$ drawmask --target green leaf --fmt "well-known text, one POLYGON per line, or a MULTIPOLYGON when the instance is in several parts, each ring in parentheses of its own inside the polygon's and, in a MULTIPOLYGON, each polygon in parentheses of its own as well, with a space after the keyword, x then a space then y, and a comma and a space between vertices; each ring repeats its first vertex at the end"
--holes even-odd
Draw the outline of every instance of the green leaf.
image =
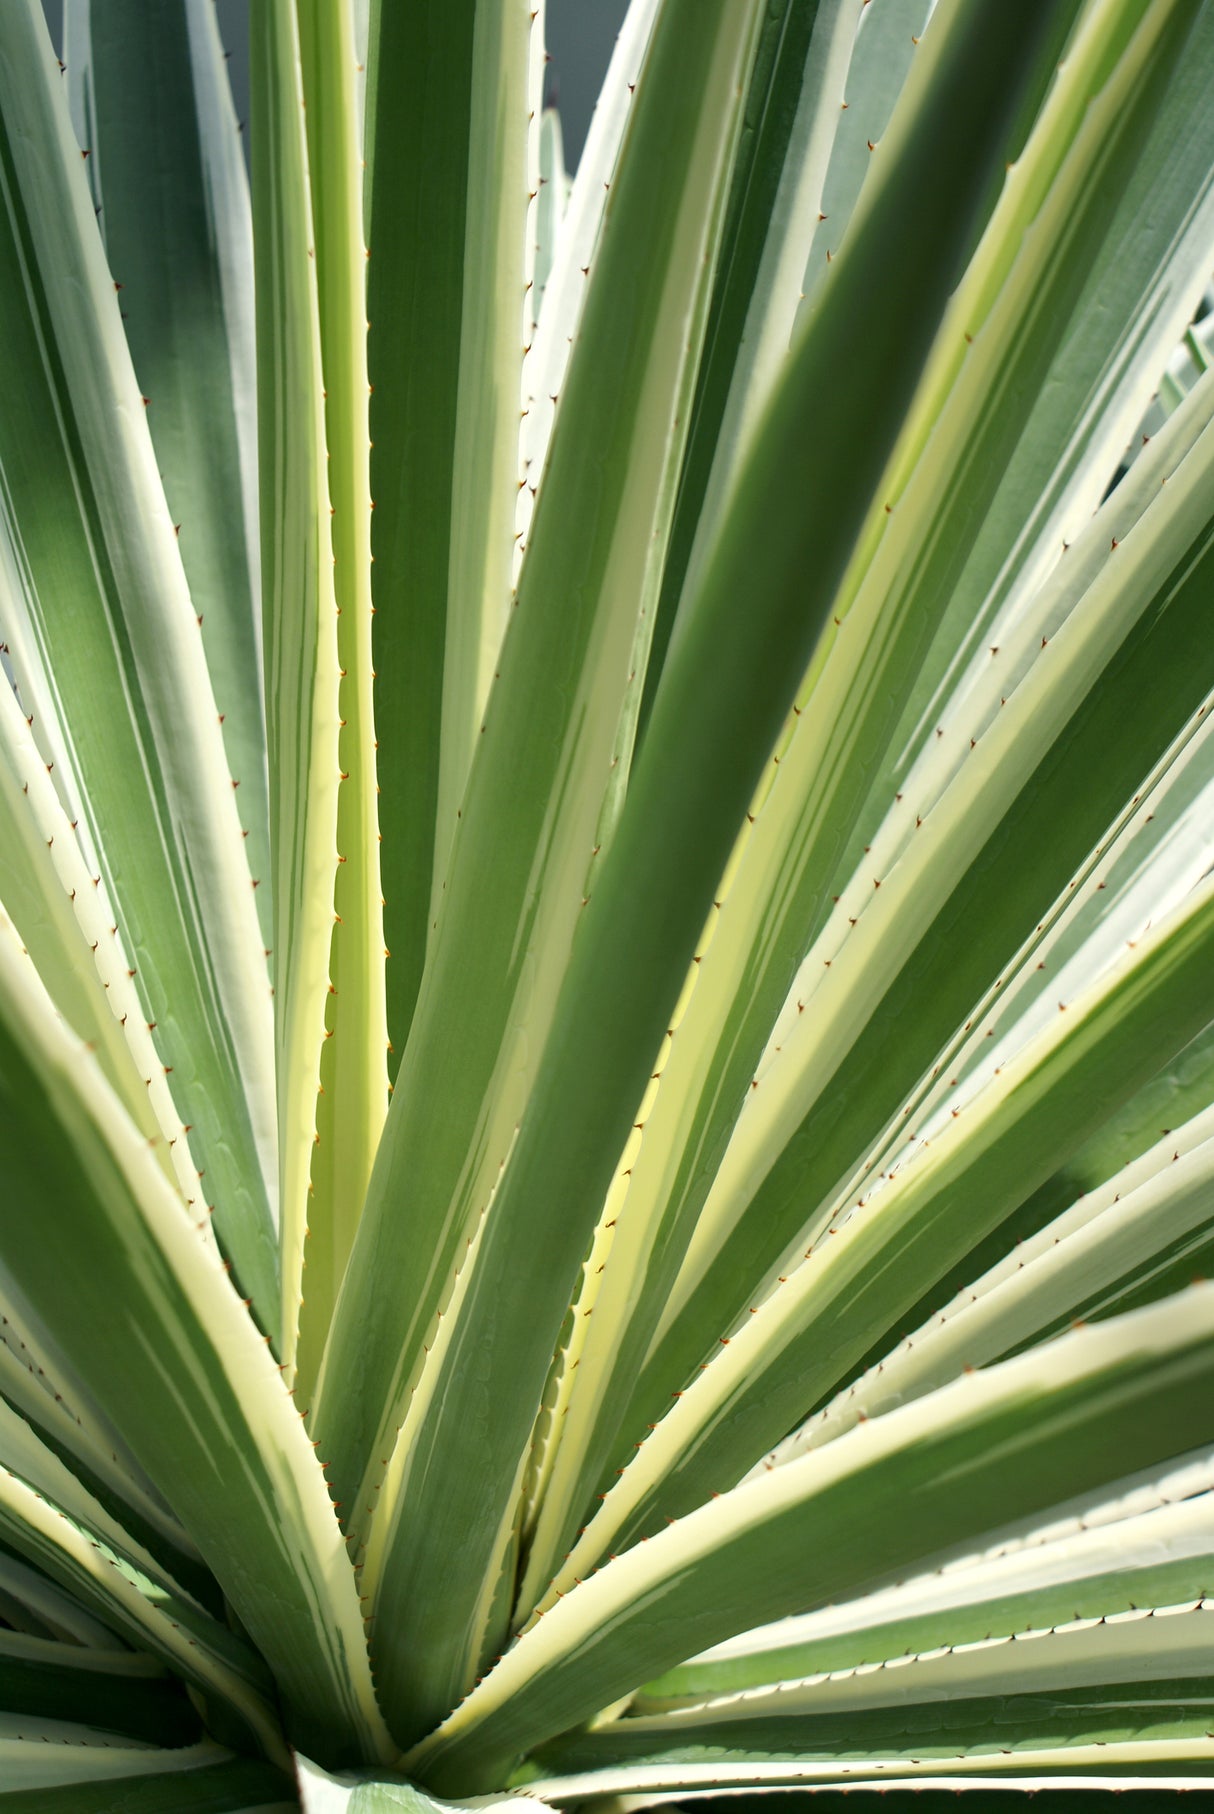
POLYGON ((1122 1099, 1204 1020, 1206 1005, 1194 994, 1214 946, 1214 885, 1207 882, 1085 993, 1059 1006, 1055 1019, 913 1157, 840 1206, 772 1292, 723 1343, 639 1450, 567 1557, 543 1605, 589 1570, 609 1550, 692 1508, 735 1480, 832 1388, 909 1303, 1028 1192, 1099 1116, 1101 1101, 1122 1099))
POLYGON ((109 1651, 114 1648, 115 1634, 38 1570, 0 1550, 0 1589, 6 1601, 5 1616, 15 1631, 96 1650, 109 1651))
POLYGON ((179 1683, 172 1682, 153 1659, 126 1651, 100 1652, 0 1631, 0 1710, 47 1719, 66 1719, 129 1738, 168 1745, 185 1745, 199 1736, 199 1719, 179 1683))
POLYGON ((0 1414, 1 1423, 14 1408, 101 1502, 158 1557, 163 1565, 189 1585, 196 1580, 198 1552, 118 1435, 111 1418, 99 1408, 89 1388, 78 1378, 53 1340, 25 1325, 6 1296, 0 1353, 0 1388, 7 1403, 0 1414))
POLYGON ((821 232, 815 233, 802 278, 803 314, 807 314, 844 244, 847 230, 873 164, 871 150, 884 136, 905 83, 920 38, 929 21, 931 9, 926 0, 882 0, 878 6, 865 8, 862 32, 858 35, 848 67, 842 107, 835 129, 820 204, 821 232))
MULTIPOLYGON (((296 1762, 304 1814, 458 1814, 455 1805, 438 1801, 404 1778, 386 1779, 366 1773, 344 1773, 337 1777, 321 1770, 304 1757, 297 1755, 296 1762)), ((526 1814, 535 1807, 527 1798, 504 1795, 486 1797, 481 1805, 486 1808, 513 1809, 515 1814, 526 1814)))
POLYGON ((554 250, 553 263, 523 363, 523 403, 519 441, 519 488, 516 516, 516 583, 538 492, 543 481, 554 422, 564 395, 565 381, 602 236, 603 221, 634 96, 651 36, 659 0, 631 0, 618 36, 589 127, 554 250))
POLYGON ((871 1367, 775 1453, 779 1460, 830 1440, 859 1419, 913 1398, 972 1366, 980 1366, 1063 1331, 1070 1322, 1110 1314, 1163 1267, 1175 1290, 1194 1276, 1193 1254, 1210 1241, 1214 1216, 1214 1111, 1177 1130, 1108 1184, 1080 1200, 1034 1236, 1020 1242, 995 1267, 964 1288, 960 1297, 871 1367))
POLYGON ((434 867, 430 905, 431 937, 443 904, 456 825, 512 605, 511 585, 527 296, 534 266, 532 204, 539 184, 536 73, 543 59, 541 12, 526 0, 476 0, 467 78, 467 185, 464 202, 464 278, 460 297, 459 368, 450 478, 450 541, 434 867))
POLYGON ((337 613, 325 454, 324 387, 299 48, 294 5, 259 6, 252 20, 253 194, 255 235, 264 623, 276 965, 275 1042, 279 1169, 282 1356, 290 1371, 295 1363, 321 1055, 325 1037, 337 859, 339 764, 337 613))
POLYGON ((51 747, 97 862, 161 1062, 172 1067, 172 1087, 222 1240, 265 1330, 278 1329, 273 1223, 269 1206, 274 1153, 269 987, 235 801, 199 634, 84 176, 40 8, 21 0, 9 10, 0 67, 0 261, 10 275, 2 290, 0 332, 9 351, 0 396, 0 467, 3 471, 4 616, 24 708, 51 747))
MULTIPOLYGON (((648 1077, 700 927, 750 792, 771 747, 860 523, 892 433, 895 391, 911 392, 946 298, 951 248, 969 232, 968 203, 984 169, 937 128, 943 117, 969 140, 983 121, 988 156, 997 157, 1001 119, 992 102, 1009 98, 1007 55, 1032 63, 1034 40, 998 45, 963 6, 940 38, 898 157, 869 217, 873 241, 860 237, 834 291, 838 313, 824 312, 801 342, 755 443, 692 613, 667 667, 621 820, 581 927, 536 1086, 473 1260, 452 1333, 444 1330, 435 1415, 421 1421, 416 1398, 399 1447, 419 1429, 406 1463, 421 1505, 444 1506, 443 1522, 430 1521, 443 1545, 458 1531, 465 1556, 472 1531, 494 1529, 493 1557, 508 1551, 520 1465, 575 1272, 648 1077), (864 310, 904 281, 913 286, 897 364, 858 402, 849 348, 866 332, 864 310), (939 203, 915 242, 925 264, 888 266, 882 211, 903 220, 928 191, 939 203), (973 57, 980 38, 990 91, 975 83, 973 57), (838 457, 843 423, 856 440, 856 461, 838 457), (809 602, 803 587, 811 553, 817 584, 809 602), (496 1282, 504 1276, 517 1283, 506 1303, 496 1282), (745 615, 735 609, 743 592, 754 604, 745 615), (828 445, 833 453, 818 466, 814 450, 828 445)), ((381 1508, 363 1572, 381 1618, 416 1613, 423 1582, 442 1581, 444 1630, 451 1631, 452 1573, 415 1536, 396 1541, 381 1508), (378 1573, 380 1545, 393 1564, 378 1573)), ((487 1598, 497 1585, 497 1563, 476 1569, 487 1598)), ((660 17, 647 74, 651 78, 663 38, 660 17)), ((631 128, 636 134, 646 96, 643 84, 631 128)))
POLYGON ((432 1539, 443 1545, 462 1527, 463 1560, 457 1574, 429 1559, 413 1518, 419 1495, 433 1493, 425 1449, 411 1439, 443 1379, 438 1352, 421 1372, 440 1314, 447 1315, 454 1280, 497 1180, 534 1077, 575 933, 583 938, 586 884, 639 614, 657 578, 681 445, 680 408, 690 384, 718 219, 737 79, 747 52, 755 8, 679 2, 668 13, 661 57, 656 43, 630 119, 630 137, 604 218, 604 239, 582 329, 583 359, 572 369, 512 621, 456 837, 448 891, 356 1247, 326 1356, 313 1428, 360 1545, 386 1466, 392 1462, 362 1583, 369 1594, 389 1553, 401 1595, 425 1582, 409 1613, 416 1639, 408 1661, 383 1659, 382 1691, 402 1729, 446 1711, 509 1612, 495 1602, 496 1558, 513 1522, 513 1486, 534 1402, 512 1391, 511 1426, 494 1469, 477 1464, 494 1502, 474 1524, 428 1519, 432 1539), (584 443, 603 448, 601 465, 583 460, 584 443), (626 315, 615 304, 617 286, 631 297, 626 315), (416 1687, 398 1678, 416 1668, 425 1675, 416 1687))
POLYGON ((543 33, 526 0, 468 0, 420 11, 375 0, 371 28, 371 84, 387 88, 390 104, 374 108, 368 310, 376 585, 375 660, 389 1027, 396 1077, 411 1025, 423 966, 448 868, 451 841, 510 602, 527 275, 533 129, 526 112, 527 73, 543 33))
MULTIPOLYGON (((1067 1761, 1068 1752, 1108 1746, 1205 1739, 1214 1701, 1214 1680, 1207 1676, 1069 1685, 1083 1670, 1073 1665, 1058 1684, 1047 1682, 1037 1691, 971 1692, 946 1700, 902 1701, 883 1707, 833 1709, 825 1693, 822 1707, 802 1713, 740 1708, 732 1716, 694 1720, 680 1716, 615 1722, 592 1734, 559 1742, 541 1755, 549 1767, 573 1772, 632 1762, 744 1761, 783 1757, 838 1766, 865 1754, 910 1763, 984 1760, 996 1770, 1016 1769, 1020 1753, 1055 1752, 1054 1763, 1067 1761)), ((913 1664, 898 1685, 908 1697, 914 1693, 913 1664)), ((1150 1631, 1169 1632, 1178 1620, 1161 1620, 1150 1631)), ((1038 1649, 1062 1647, 1065 1639, 1044 1639, 1038 1649)), ((976 1686, 984 1679, 972 1660, 970 1682, 976 1686)), ((1193 1670, 1199 1667, 1195 1650, 1186 1658, 1193 1670)))
POLYGON ((552 267, 559 230, 568 200, 570 179, 566 173, 560 117, 554 106, 543 110, 540 126, 540 192, 536 199, 536 240, 534 251, 535 260, 531 291, 532 335, 536 331, 548 277, 552 267))
POLYGON ((211 0, 68 0, 72 70, 55 69, 39 0, 11 0, 0 56, 0 1809, 350 1810, 653 1804, 866 1786, 928 1796, 1211 1780, 1214 1288, 1185 1281, 1214 1258, 1214 974, 1213 331, 1192 313, 1214 302, 1214 0, 632 0, 576 181, 543 104, 543 0, 267 0, 251 9, 256 247, 211 0), (264 875, 242 809, 241 747, 266 781, 264 875))
POLYGON ((140 1744, 114 1745, 105 1733, 79 1724, 0 1714, 0 1779, 8 1790, 47 1789, 114 1778, 201 1767, 222 1760, 226 1754, 209 1740, 169 1750, 140 1744))
POLYGON ((285 1755, 271 1699, 272 1688, 259 1658, 177 1587, 28 1432, 14 1440, 10 1413, 0 1469, 0 1530, 5 1540, 120 1634, 156 1653, 205 1694, 223 1703, 235 1718, 243 1743, 253 1742, 271 1757, 285 1755))
POLYGON ((34 1740, 10 1756, 27 1774, 39 1767, 31 1753, 41 1760, 41 1774, 32 1777, 40 1786, 26 1790, 15 1786, 20 1777, 9 1778, 0 1796, 2 1814, 296 1814, 298 1805, 288 1780, 270 1766, 244 1760, 228 1760, 213 1746, 197 1746, 188 1750, 118 1751, 109 1756, 94 1751, 73 1770, 71 1762, 54 1760, 47 1744, 34 1740))
POLYGON ((32 1314, 54 1325, 69 1363, 86 1375, 138 1462, 163 1492, 271 1667, 292 1713, 322 1755, 365 1746, 384 1756, 390 1748, 374 1700, 355 1585, 319 1466, 268 1346, 237 1296, 214 1249, 204 1243, 85 1049, 56 1020, 6 922, 0 924, 0 1104, 5 1120, 9 1216, 0 1237, 0 1259, 32 1314))
POLYGON ((629 1689, 648 1658, 666 1665, 760 1619, 809 1608, 881 1581, 914 1561, 944 1554, 1000 1524, 1108 1479, 1113 1468, 1152 1464, 1214 1433, 1209 1386, 1214 1369, 1213 1287, 1201 1286, 1180 1299, 1083 1331, 984 1373, 964 1377, 928 1399, 857 1428, 828 1448, 717 1498, 580 1583, 527 1632, 443 1726, 406 1758, 406 1766, 441 1794, 493 1780, 544 1737, 572 1726, 629 1689))
MULTIPOLYGON (((0 1462, 36 1491, 53 1502, 68 1519, 88 1526, 102 1539, 123 1552, 134 1568, 157 1580, 167 1593, 183 1593, 185 1597, 206 1597, 213 1586, 198 1565, 198 1558, 183 1530, 162 1510, 151 1487, 140 1492, 138 1481, 122 1481, 118 1488, 102 1496, 94 1490, 87 1461, 83 1466, 67 1445, 55 1446, 39 1432, 37 1416, 24 1416, 0 1399, 0 1462), (154 1549, 144 1543, 145 1533, 153 1536, 154 1549)), ((49 1399, 56 1386, 49 1381, 43 1396, 49 1399)))
MULTIPOLYGON (((702 559, 749 435, 758 421, 787 352, 801 294, 801 278, 821 216, 823 187, 842 115, 843 95, 862 13, 857 0, 783 0, 765 20, 748 88, 740 146, 734 165, 719 260, 667 562, 664 570, 640 714, 641 734, 649 717, 698 535, 702 559)), ((877 8, 878 32, 897 7, 877 8)))
POLYGON ((262 691, 252 233, 247 174, 214 10, 196 2, 167 11, 150 0, 69 0, 64 17, 66 80, 78 142, 88 153, 87 171, 137 379, 149 403, 148 422, 211 677, 230 773, 241 784, 236 803, 247 836, 250 871, 262 888, 257 898, 263 943, 269 943, 271 922, 265 725, 262 691))
POLYGON ((1152 448, 1161 464, 1143 470, 1142 517, 1132 495, 1114 497, 1019 625, 1004 638, 970 717, 950 725, 952 778, 939 795, 909 787, 890 815, 901 827, 848 883, 809 960, 810 976, 777 1060, 765 1071, 714 1185, 697 1238, 703 1243, 650 1352, 628 1421, 634 1429, 659 1416, 675 1381, 684 1384, 718 1338, 745 1316, 762 1281, 777 1276, 796 1242, 803 1251, 841 1193, 863 1194, 863 1180, 898 1143, 898 1124, 914 1129, 923 1091, 958 1074, 949 1063, 972 1027, 991 1027, 1016 965, 1050 961, 1027 928, 1045 928, 1122 826, 1126 806, 1177 738, 1183 744, 1200 725, 1214 672, 1203 660, 1201 563, 1209 558, 1207 462, 1214 452, 1202 405, 1214 396, 1192 396, 1195 447, 1175 468, 1171 457, 1186 446, 1152 448))
POLYGON ((1209 1741, 1202 1737, 1147 1739, 1061 1748, 1051 1743, 1037 1751, 1022 1750, 1006 1774, 992 1768, 989 1753, 972 1756, 884 1757, 824 1762, 715 1759, 707 1763, 696 1757, 665 1765, 634 1765, 548 1778, 529 1773, 526 1791, 554 1804, 575 1807, 634 1796, 655 1803, 676 1799, 682 1805, 703 1800, 715 1808, 721 1799, 752 1814, 767 1814, 771 1795, 799 1794, 812 1814, 848 1814, 858 1787, 879 1785, 883 1808, 898 1814, 951 1814, 963 1792, 971 1814, 1002 1814, 1009 1793, 1032 1793, 1036 1811, 1069 1814, 1078 1807, 1109 1814, 1132 1814, 1136 1804, 1144 1814, 1159 1814, 1160 1807, 1183 1813, 1186 1803, 1175 1798, 1208 1776, 1209 1741))
MULTIPOLYGON (((1125 944, 1152 919, 1169 910, 1199 881, 1214 854, 1214 843, 1206 834, 1209 792, 1214 772, 1214 737, 1208 712, 1196 729, 1165 754, 1118 833, 1077 881, 1065 910, 1032 945, 1037 961, 1030 963, 1024 947, 1005 979, 993 1017, 996 1032, 990 1040, 967 1039, 947 1068, 951 1074, 923 1092, 914 1114, 939 1119, 948 1108, 958 1106, 997 1065, 1056 1013, 1056 1005, 1116 961, 1125 944)), ((1174 1125, 1204 1104, 1202 1052, 1209 1041, 1205 1033, 1168 1066, 1041 1193, 1033 1193, 1006 1228, 1001 1245, 979 1246, 964 1278, 955 1273, 944 1282, 959 1288, 1004 1254, 1009 1242, 1034 1235, 1054 1211, 1059 1212, 1174 1125)))
POLYGON ((33 733, 13 691, 4 684, 0 698, 0 896, 39 972, 71 1028, 95 1048, 108 1078, 141 1131, 155 1144, 166 1174, 174 1179, 186 1205, 196 1202, 201 1189, 183 1123, 140 1005, 138 993, 117 934, 33 733))
POLYGON ((1095 1629, 1103 1619, 1123 1620, 1128 1627, 1162 1607, 1192 1607, 1209 1599, 1204 1590, 1214 1576, 1208 1490, 1189 1498, 1117 1519, 1105 1508, 1087 1508, 1092 1522, 1050 1538, 994 1546, 994 1552, 837 1606, 745 1633, 649 1685, 632 1703, 639 1713, 660 1712, 760 1689, 844 1677, 859 1685, 881 1679, 879 1666, 928 1655, 982 1664, 981 1646, 1015 1652, 1018 1644, 1061 1627, 1095 1629))
POLYGON ((117 1519, 124 1529, 148 1546, 160 1563, 194 1591, 200 1591, 198 1552, 119 1434, 112 1417, 99 1404, 91 1388, 70 1363, 52 1329, 33 1315, 10 1276, 3 1274, 3 1312, 0 1316, 0 1390, 6 1403, 0 1406, 0 1424, 19 1428, 16 1412, 117 1519))
MULTIPOLYGON (((1116 1114, 1112 1114, 1062 1169, 1027 1200, 1022 1211, 1023 1226, 1033 1233, 1065 1210, 1078 1197, 1101 1186, 1121 1168, 1142 1156, 1152 1144, 1197 1115, 1214 1101, 1214 1027, 1213 1023, 1116 1114)), ((990 1255, 992 1265, 1003 1256, 1001 1252, 990 1255)))
POLYGON ((309 1405, 331 1316, 356 1230, 387 1107, 387 1032, 379 855, 372 655, 370 450, 366 345, 366 252, 363 244, 357 118, 353 0, 297 0, 323 377, 327 484, 332 511, 333 583, 337 620, 338 744, 337 860, 325 1030, 309 1188, 306 1269, 294 1381, 302 1410, 309 1405))
MULTIPOLYGON (((1055 354, 1067 326, 1076 268, 1104 244, 1107 208, 1099 178, 1110 153, 1098 126, 1119 122, 1118 168, 1133 173, 1156 100, 1147 89, 1138 119, 1121 119, 1156 46, 1155 29, 1134 39, 1092 114, 1088 80, 1108 48, 1097 32, 1010 184, 983 248, 956 294, 925 389, 903 438, 924 452, 875 512, 831 610, 830 624, 735 846, 656 1066, 661 1082, 632 1115, 635 1130, 602 1221, 616 1228, 601 1282, 580 1308, 590 1318, 520 1601, 534 1603, 594 1497, 740 1308, 732 1298, 753 1288, 763 1265, 722 1262, 710 1311, 701 1304, 651 1366, 652 1390, 625 1416, 626 1399, 654 1335, 664 1335, 746 1200, 735 1178, 746 1162, 750 1191, 792 1128, 764 1143, 752 1130, 771 1135, 765 1100, 793 1093, 804 1113, 805 1083, 763 1079, 762 1050, 795 977, 794 1013, 812 1003, 799 964, 831 912, 826 882, 860 821, 871 772, 883 759, 917 668, 996 496, 998 478, 1026 430, 1019 398, 1032 398, 1044 373, 1065 399, 1057 414, 1082 419, 1090 398, 1055 354), (983 313, 992 271, 1011 260, 996 306, 983 313), (1043 311, 1039 333, 1023 332, 1024 307, 1034 297, 1043 311), (725 1158, 726 1144, 745 1103, 739 1150, 725 1158), (1059 157, 1086 119, 1083 141, 1070 157, 1059 157), (953 371, 971 328, 978 340, 953 371), (713 1180, 732 1157, 736 1175, 713 1180), (689 1280, 675 1279, 686 1254, 689 1280)), ((888 907, 897 836, 877 857, 861 853, 865 911, 877 881, 888 907)), ((1018 673, 1006 650, 999 675, 984 677, 996 703, 1018 673)), ((918 816, 896 801, 890 817, 904 844, 918 816)), ((860 979, 862 988, 897 948, 897 937, 884 941, 860 979)), ((929 890, 921 878, 897 925, 899 934, 929 890)), ((829 1029, 836 1056, 851 1032, 846 1011, 829 1029)), ((811 963, 820 977, 836 957, 837 935, 811 963)), ((1129 499, 1120 498, 1111 533, 1123 536, 1129 499)), ((1141 511, 1154 499, 1144 475, 1134 496, 1141 511)), ((949 747, 970 750, 977 724, 949 747)), ((1169 47, 1174 56, 1184 36, 1178 26, 1169 47)))
MULTIPOLYGON (((1069 109, 1099 175, 1083 203, 1084 222, 1066 204, 1047 229, 1071 275, 1051 300, 1050 315, 1068 314, 1048 378, 1037 381, 1018 442, 999 463, 999 486, 951 597, 946 621, 922 667, 887 761, 873 778, 868 824, 857 829, 847 866, 858 861, 892 795, 906 784, 909 765, 953 714, 952 696, 964 696, 1023 605, 1086 526, 1140 425, 1162 367, 1198 303, 1214 254, 1214 127, 1204 102, 1214 68, 1214 24, 1207 9, 1184 7, 1173 14, 1156 52, 1143 64, 1134 39, 1118 44, 1141 9, 1092 9, 1065 56, 1056 94, 1047 105, 1034 138, 1050 135, 1053 116, 1069 109), (1090 53, 1103 51, 1139 73, 1099 133, 1087 112, 1087 84, 1108 80, 1090 53)), ((1165 15, 1147 8, 1137 37, 1148 49, 1165 15)), ((1031 344, 1049 319, 1033 310, 1025 297, 1025 329, 1031 344)), ((1005 391, 999 407, 1012 407, 1005 391)))
MULTIPOLYGON (((456 1290, 468 1292, 460 1314, 434 1292, 449 1287, 439 1268, 462 1257, 484 1206, 471 1192, 492 1190, 537 1072, 571 943, 584 939, 587 879, 638 618, 652 601, 682 443, 681 417, 699 343, 741 76, 750 49, 757 7, 679 1, 660 16, 604 220, 604 238, 582 326, 584 361, 572 367, 509 634, 454 848, 452 883, 388 1129, 367 1222, 368 1243, 327 1362, 339 1384, 336 1421, 323 1396, 316 1431, 338 1482, 348 1475, 362 1377, 389 1386, 359 1497, 354 1532, 365 1536, 367 1502, 375 1505, 362 1580, 379 1620, 390 1627, 408 1603, 417 1651, 384 1658, 380 1684, 396 1735, 420 1733, 454 1702, 504 1637, 509 1617, 507 1564, 525 1446, 572 1268, 588 1229, 554 1204, 545 1298, 521 1292, 503 1322, 485 1292, 500 1261, 470 1257, 456 1290), (410 1189, 415 1217, 445 1182, 435 1132, 441 1114, 443 1158, 459 1185, 427 1252, 393 1212, 396 1193, 410 1189), (402 1331, 395 1316, 380 1336, 382 1293, 366 1305, 386 1262, 407 1285, 414 1330, 402 1331), (456 1339, 435 1343, 412 1399, 405 1397, 417 1356, 400 1339, 434 1341, 426 1324, 438 1308, 456 1339), (476 1005, 461 1041, 452 1040, 451 993, 476 1005), (512 1363, 487 1396, 494 1347, 502 1340, 512 1363), (592 469, 578 451, 585 439, 615 451, 592 469), (476 1481, 464 1471, 467 1440, 481 1451, 476 1481), (616 286, 626 289, 635 318, 615 306, 616 286), (526 1305, 527 1339, 520 1345, 513 1324, 526 1305), (480 1448, 484 1425, 497 1428, 491 1448, 480 1448), (436 1521, 427 1508, 446 1501, 449 1515, 436 1521), (413 1285, 421 1260, 428 1272, 423 1291, 413 1285), (487 1343, 471 1372, 465 1355, 487 1343), (458 1529, 461 1557, 447 1560, 458 1529)), ((484 1225, 487 1243, 515 1222, 492 1211, 484 1225)))

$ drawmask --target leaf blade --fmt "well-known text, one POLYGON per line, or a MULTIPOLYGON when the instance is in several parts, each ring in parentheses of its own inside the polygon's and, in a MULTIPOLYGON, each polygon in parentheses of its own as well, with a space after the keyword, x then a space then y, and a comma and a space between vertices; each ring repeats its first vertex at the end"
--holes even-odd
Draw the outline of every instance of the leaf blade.
POLYGON ((5 597, 5 616, 25 625, 23 686, 37 696, 44 733, 65 739, 63 777, 82 786, 78 809, 90 832, 162 1061, 170 1064, 225 1241, 268 1330, 278 1329, 271 1183, 274 1161, 269 992, 247 863, 200 640, 95 225, 41 13, 24 1, 11 12, 0 70, 0 111, 3 115, 3 257, 17 279, 3 288, 6 338, 14 350, 3 395, 4 541, 22 589, 5 597))
POLYGON ((25 1212, 11 1218, 2 1234, 4 1262, 23 1299, 58 1331, 68 1361, 86 1373, 141 1466, 156 1480, 265 1656, 315 1748, 362 1744, 384 1756, 389 1748, 372 1689, 356 1589, 321 1473, 278 1368, 214 1251, 204 1244, 88 1055, 53 1016, 6 921, 0 923, 0 1076, 8 1125, 14 1129, 7 1156, 11 1201, 25 1212))
POLYGON ((1045 1350, 956 1382, 932 1399, 857 1429, 829 1450, 713 1501, 652 1541, 632 1548, 576 1589, 517 1645, 464 1704, 407 1762, 437 1791, 482 1780, 547 1732, 565 1728, 630 1687, 641 1653, 674 1655, 701 1647, 701 1634, 747 1623, 760 1603, 789 1609, 838 1595, 846 1581, 871 1580, 906 1564, 917 1539, 937 1553, 1006 1518, 1013 1505, 1048 1505, 1062 1486, 1106 1479, 1120 1458, 1162 1459, 1210 1424, 1201 1382, 1214 1365, 1209 1319, 1210 1287, 1195 1287, 1187 1298, 1068 1336, 1045 1350), (805 1507, 817 1499, 824 1508, 835 1490, 849 1504, 832 1540, 821 1522, 807 1544, 805 1507), (903 1476, 892 1501, 873 1497, 888 1469, 888 1484, 903 1476), (576 1648, 580 1669, 558 1673, 576 1648), (779 1513, 770 1483, 783 1478, 779 1513), (854 1462, 854 1498, 843 1485, 854 1462), (587 1659, 597 1653, 606 1666, 592 1671, 587 1659))

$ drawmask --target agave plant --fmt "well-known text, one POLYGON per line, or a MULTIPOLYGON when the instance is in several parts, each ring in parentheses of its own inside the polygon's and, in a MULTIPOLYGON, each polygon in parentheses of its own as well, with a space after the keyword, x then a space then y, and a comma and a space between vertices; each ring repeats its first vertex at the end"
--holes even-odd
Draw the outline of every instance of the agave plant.
POLYGON ((0 18, 0 1071, 0 1811, 382 1809, 485 1795, 624 1808, 759 1789, 1198 1786, 1214 1767, 1214 1286, 1195 1282, 1214 1243, 1214 636, 1214 390, 1204 289, 1214 264, 1214 2, 1173 0, 633 0, 574 180, 543 96, 543 17, 523 0, 264 0, 252 5, 252 195, 209 0, 69 0, 61 66, 34 0, 7 0, 0 18))

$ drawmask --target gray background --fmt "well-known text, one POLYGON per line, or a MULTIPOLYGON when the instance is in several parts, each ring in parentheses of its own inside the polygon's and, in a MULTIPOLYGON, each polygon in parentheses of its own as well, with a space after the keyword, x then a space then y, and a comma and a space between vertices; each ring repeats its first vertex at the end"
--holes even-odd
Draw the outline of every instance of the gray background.
MULTIPOLYGON (((581 151, 589 119, 628 0, 547 0, 547 39, 550 58, 549 79, 561 112, 567 162, 572 170, 581 151)), ((231 72, 235 104, 240 119, 248 117, 247 17, 250 0, 215 0, 222 40, 231 54, 231 72)), ((63 0, 42 0, 56 48, 61 48, 63 0)), ((408 0, 385 0, 389 4, 406 4, 408 0)), ((106 0, 94 0, 94 4, 104 5, 106 0)))

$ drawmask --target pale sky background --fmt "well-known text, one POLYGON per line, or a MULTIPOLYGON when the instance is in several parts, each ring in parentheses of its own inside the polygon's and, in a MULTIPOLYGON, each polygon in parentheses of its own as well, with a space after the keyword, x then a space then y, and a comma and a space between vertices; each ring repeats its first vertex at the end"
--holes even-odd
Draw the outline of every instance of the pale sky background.
MULTIPOLYGON (((580 153, 593 106, 628 0, 547 0, 547 36, 552 72, 557 81, 567 163, 572 170, 580 153)), ((221 35, 226 48, 232 53, 231 68, 235 106, 241 119, 247 115, 248 97, 246 35, 249 0, 215 0, 221 35)), ((56 47, 61 43, 62 0, 42 0, 56 47)))

